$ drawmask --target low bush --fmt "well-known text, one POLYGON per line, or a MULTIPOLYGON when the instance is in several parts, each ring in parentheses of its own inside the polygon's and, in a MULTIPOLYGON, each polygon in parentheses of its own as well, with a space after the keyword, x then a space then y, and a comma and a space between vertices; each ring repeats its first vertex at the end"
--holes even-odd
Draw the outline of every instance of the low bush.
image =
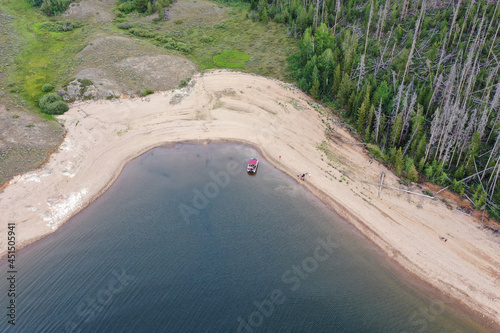
POLYGON ((138 28, 130 28, 128 31, 132 34, 139 37, 148 38, 155 38, 157 35, 154 33, 144 29, 138 28))
POLYGON ((79 22, 63 21, 51 21, 47 22, 41 23, 39 27, 47 31, 56 32, 64 32, 71 31, 77 28, 79 28, 83 26, 83 24, 79 22))
POLYGON ((373 157, 380 160, 385 161, 387 160, 387 156, 383 153, 378 145, 372 144, 367 144, 366 146, 370 152, 373 157))
POLYGON ((55 87, 51 84, 44 84, 41 89, 44 92, 49 92, 53 90, 54 88, 55 87))
POLYGON ((187 44, 186 44, 182 42, 177 42, 177 47, 176 45, 175 49, 181 52, 188 53, 190 53, 192 51, 192 47, 187 44))
POLYGON ((140 92, 139 96, 140 94, 140 97, 142 97, 152 94, 154 94, 154 91, 149 89, 144 89, 140 92))
POLYGON ((134 11, 135 11, 135 7, 133 3, 129 2, 125 2, 127 3, 122 3, 117 6, 118 10, 122 12, 124 14, 128 14, 134 11))
POLYGON ((58 94, 54 93, 49 93, 44 96, 39 101, 41 109, 44 113, 53 115, 54 114, 58 114, 56 115, 62 114, 68 110, 69 108, 67 104, 62 99, 58 94))
POLYGON ((204 35, 204 36, 201 37, 200 40, 202 43, 209 43, 215 40, 214 39, 213 37, 204 35))
POLYGON ((81 85, 87 87, 85 86, 90 86, 94 84, 90 79, 84 78, 83 79, 79 79, 77 80, 81 85))
POLYGON ((133 27, 134 26, 130 23, 128 22, 124 22, 117 25, 117 27, 121 29, 127 30, 133 27))
POLYGON ((227 23, 222 22, 217 24, 216 25, 215 23, 214 28, 219 29, 226 29, 228 25, 227 24, 227 23))
POLYGON ((45 13, 45 14, 49 16, 56 15, 60 13, 63 13, 69 6, 73 0, 28 0, 30 4, 34 7, 40 7, 41 11, 45 13))
POLYGON ((181 42, 177 42, 175 41, 171 38, 165 38, 161 40, 165 41, 164 42, 164 45, 163 45, 165 48, 175 50, 186 53, 190 53, 192 51, 192 47, 189 45, 185 43, 181 42))
POLYGON ((179 85, 179 88, 183 88, 187 86, 191 79, 192 78, 188 78, 181 80, 181 81, 179 85))

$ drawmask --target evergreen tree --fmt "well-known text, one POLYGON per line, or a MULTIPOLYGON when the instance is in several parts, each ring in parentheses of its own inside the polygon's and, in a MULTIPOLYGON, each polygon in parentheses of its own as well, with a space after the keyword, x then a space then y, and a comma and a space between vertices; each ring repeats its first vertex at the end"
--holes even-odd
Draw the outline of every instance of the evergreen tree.
POLYGON ((340 64, 337 64, 333 77, 332 95, 336 97, 339 90, 340 84, 341 86, 342 76, 340 66, 340 64))
POLYGON ((407 172, 407 179, 412 182, 417 182, 418 180, 418 172, 416 169, 415 165, 412 162, 411 165, 408 171, 407 172))
POLYGON ((339 89, 338 94, 338 99, 341 105, 347 105, 353 89, 353 85, 351 80, 350 79, 348 74, 344 73, 339 89))
POLYGON ((369 112, 370 104, 370 97, 369 90, 367 90, 365 94, 363 102, 359 110, 358 109, 357 120, 357 124, 358 132, 363 134, 366 123, 367 112, 369 112))
POLYGON ((402 173, 404 166, 404 160, 401 147, 396 151, 395 156, 395 160, 394 164, 395 170, 396 175, 399 177, 403 174, 402 173))
POLYGON ((399 142, 400 135, 402 127, 403 117, 403 116, 401 113, 396 116, 396 117, 393 124, 391 134, 391 144, 395 146, 397 142, 399 142))
POLYGON ((147 11, 148 9, 148 5, 150 5, 150 1, 148 0, 133 0, 133 3, 135 8, 139 13, 143 13, 147 11))
POLYGON ((311 34, 311 29, 307 28, 302 37, 300 45, 301 55, 301 60, 304 65, 312 56, 314 52, 314 47, 311 34))

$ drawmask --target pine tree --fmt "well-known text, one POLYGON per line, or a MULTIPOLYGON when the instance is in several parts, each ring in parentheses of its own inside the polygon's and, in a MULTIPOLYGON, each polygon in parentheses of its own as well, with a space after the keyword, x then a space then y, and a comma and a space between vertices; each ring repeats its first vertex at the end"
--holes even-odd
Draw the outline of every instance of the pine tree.
POLYGON ((415 150, 414 155, 416 159, 423 158, 425 152, 426 144, 426 134, 424 133, 419 140, 415 150))
POLYGON ((392 127, 391 136, 391 143, 392 145, 396 145, 397 142, 399 142, 400 132, 401 134, 402 122, 402 114, 398 114, 395 119, 392 127))
POLYGON ((412 182, 417 182, 418 180, 418 172, 416 169, 415 165, 412 162, 411 165, 408 171, 407 172, 407 179, 412 182))
POLYGON ((371 131, 371 127, 373 122, 373 119, 375 111, 375 108, 372 104, 371 106, 368 113, 368 114, 366 118, 366 126, 365 133, 366 131, 365 137, 367 141, 369 140, 371 131))
POLYGON ((428 165, 425 169, 424 173, 427 179, 427 181, 433 181, 434 177, 434 170, 432 166, 433 165, 428 165))
POLYGON ((307 28, 304 33, 301 39, 300 47, 301 51, 301 60, 304 65, 310 58, 311 58, 314 53, 314 47, 311 34, 311 29, 307 28))
POLYGON ((350 79, 348 74, 344 73, 339 89, 338 94, 338 99, 341 105, 345 106, 348 102, 352 91, 352 83, 350 79))
POLYGON ((340 87, 342 79, 342 75, 340 67, 340 64, 336 64, 338 65, 336 66, 333 78, 332 95, 336 97, 340 87))
POLYGON ((359 110, 358 109, 357 120, 357 124, 358 132, 363 134, 366 123, 367 112, 369 112, 370 104, 370 96, 369 91, 367 88, 363 102, 359 110))
POLYGON ((395 168, 395 172, 398 177, 399 177, 403 174, 402 173, 404 166, 404 160, 401 147, 396 151, 395 156, 395 162, 394 164, 395 168))
POLYGON ((473 204, 475 209, 480 209, 484 206, 486 194, 482 186, 482 184, 478 184, 473 195, 472 200, 473 204))

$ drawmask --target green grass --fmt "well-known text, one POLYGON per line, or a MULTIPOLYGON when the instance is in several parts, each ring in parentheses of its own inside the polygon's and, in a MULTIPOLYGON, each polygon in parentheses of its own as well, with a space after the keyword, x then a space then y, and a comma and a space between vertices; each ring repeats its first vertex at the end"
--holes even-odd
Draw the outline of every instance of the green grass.
MULTIPOLYGON (((184 0, 184 7, 191 6, 192 12, 183 12, 179 18, 183 21, 182 25, 175 24, 175 20, 158 23, 149 22, 134 14, 127 15, 127 20, 136 26, 154 33, 157 37, 162 36, 185 44, 190 48, 188 52, 174 51, 170 48, 171 52, 185 56, 198 65, 200 70, 219 68, 235 68, 241 71, 254 73, 284 80, 290 79, 286 70, 286 57, 299 52, 298 40, 287 36, 284 26, 271 22, 265 25, 260 22, 255 22, 248 18, 248 4, 236 3, 230 3, 229 5, 215 4, 216 7, 223 8, 223 10, 214 15, 194 8, 198 5, 207 4, 205 0, 184 0), (244 55, 249 56, 246 60, 244 55)), ((150 42, 160 46, 164 46, 151 37, 150 42)), ((115 28, 117 32, 124 34, 123 30, 115 28)))
POLYGON ((298 51, 298 41, 287 37, 282 26, 272 23, 266 26, 258 22, 254 22, 246 17, 246 9, 233 8, 228 19, 224 21, 226 27, 221 29, 214 26, 208 27, 201 24, 181 30, 174 30, 170 34, 174 39, 179 40, 189 45, 194 49, 186 56, 198 65, 201 70, 216 68, 237 68, 243 71, 282 79, 286 79, 286 58, 298 51), (241 62, 244 54, 248 57, 245 61, 241 62), (226 61, 220 59, 228 57, 226 61), (232 63, 233 59, 237 63, 232 63))
POLYGON ((37 107, 39 98, 43 96, 41 88, 45 83, 59 84, 68 74, 75 63, 74 56, 82 47, 81 45, 88 30, 84 27, 65 32, 51 32, 41 28, 42 22, 47 22, 48 18, 29 5, 27 1, 17 1, 3 1, 0 5, 0 9, 16 18, 11 22, 17 33, 16 43, 20 50, 15 57, 15 66, 9 70, 6 84, 9 90, 28 102, 28 106, 33 109, 37 107))
POLYGON ((226 50, 219 54, 214 56, 213 59, 214 63, 219 67, 233 69, 243 68, 244 64, 248 61, 250 57, 248 54, 241 52, 237 50, 226 50))

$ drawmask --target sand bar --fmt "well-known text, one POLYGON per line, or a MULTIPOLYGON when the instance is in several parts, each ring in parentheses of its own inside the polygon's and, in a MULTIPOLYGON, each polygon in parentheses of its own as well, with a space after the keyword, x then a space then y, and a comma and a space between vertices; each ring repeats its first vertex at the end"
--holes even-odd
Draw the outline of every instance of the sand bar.
MULTIPOLYGON (((260 148, 263 155, 277 167, 292 176, 305 172, 312 173, 302 183, 407 270, 483 316, 488 323, 500 325, 500 240, 491 233, 480 228, 477 219, 449 209, 442 202, 387 189, 378 197, 379 188, 353 179, 379 182, 381 172, 385 172, 384 184, 400 188, 397 178, 379 162, 372 162, 361 145, 349 144, 356 141, 342 128, 337 126, 328 140, 324 122, 331 122, 323 112, 312 104, 312 100, 292 85, 254 75, 223 71, 214 71, 194 76, 191 86, 180 90, 157 93, 146 98, 80 103, 58 118, 63 122, 67 132, 64 142, 43 167, 15 178, 0 192, 1 234, 6 235, 8 221, 16 223, 18 249, 54 232, 63 223, 106 191, 117 177, 127 162, 154 147, 168 143, 196 140, 206 143, 225 140, 248 143, 260 148)), ((0 240, 2 258, 6 253, 6 236, 0 240)))

